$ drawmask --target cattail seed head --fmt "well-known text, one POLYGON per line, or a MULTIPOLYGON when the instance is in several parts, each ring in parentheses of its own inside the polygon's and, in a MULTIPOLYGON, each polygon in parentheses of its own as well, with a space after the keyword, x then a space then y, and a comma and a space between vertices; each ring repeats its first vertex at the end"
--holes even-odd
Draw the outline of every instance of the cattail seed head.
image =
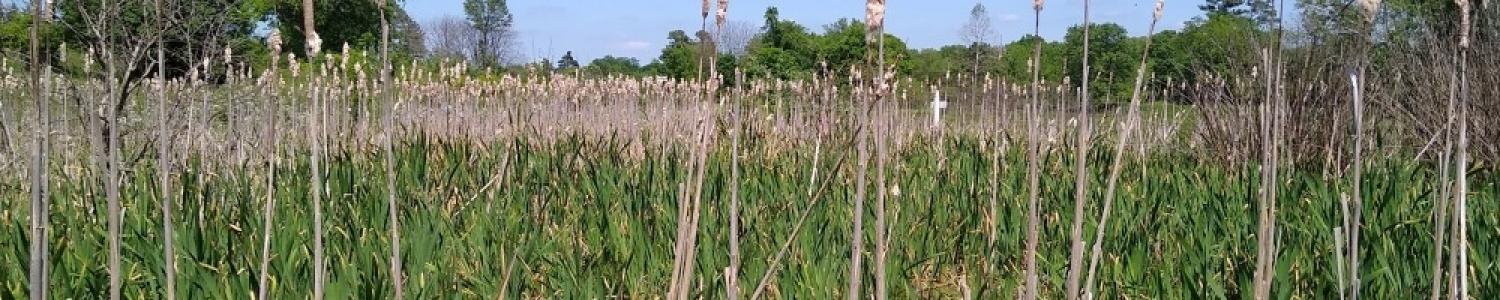
POLYGON ((1469 0, 1455 0, 1455 2, 1459 8, 1460 18, 1460 25, 1459 46, 1462 48, 1469 48, 1470 22, 1470 15, 1471 5, 1469 0))
POLYGON ((309 35, 307 41, 308 53, 308 57, 312 58, 317 56, 321 51, 322 40, 320 38, 318 34, 314 32, 309 35))
POLYGON ((1044 0, 1033 0, 1033 7, 1035 11, 1040 11, 1043 9, 1044 5, 1044 0))
POLYGON ((702 18, 706 19, 709 15, 711 9, 711 5, 709 0, 703 0, 701 1, 702 5, 701 14, 702 18))
POLYGON ((1164 9, 1164 0, 1156 0, 1153 15, 1153 21, 1159 21, 1163 15, 1164 9))
POLYGON ((1378 12, 1379 8, 1381 4, 1381 0, 1357 0, 1362 9, 1366 20, 1373 22, 1378 12))
POLYGON ((282 43, 283 41, 279 29, 273 29, 268 40, 269 47, 272 51, 272 56, 277 56, 281 55, 282 49, 282 43))
POLYGON ((716 22, 717 26, 722 27, 724 26, 727 20, 727 10, 729 2, 728 0, 719 0, 718 2, 717 17, 716 22))
POLYGON ((866 18, 867 28, 867 40, 873 42, 880 38, 879 33, 883 32, 886 6, 885 6, 886 0, 867 0, 867 14, 866 18))

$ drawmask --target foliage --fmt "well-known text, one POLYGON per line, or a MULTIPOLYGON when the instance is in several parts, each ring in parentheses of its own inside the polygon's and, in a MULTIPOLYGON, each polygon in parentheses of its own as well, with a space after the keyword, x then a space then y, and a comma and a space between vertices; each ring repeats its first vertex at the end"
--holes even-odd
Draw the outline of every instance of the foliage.
POLYGON ((591 61, 585 69, 587 73, 599 75, 640 75, 644 73, 644 69, 636 58, 609 56, 608 55, 591 61))
MULTIPOLYGON (((1115 23, 1096 23, 1090 25, 1089 42, 1091 73, 1091 88, 1097 100, 1101 102, 1110 101, 1126 102, 1128 99, 1135 72, 1139 63, 1142 45, 1128 36, 1124 28, 1115 23)), ((1075 83, 1080 83, 1083 78, 1082 62, 1083 40, 1083 29, 1081 25, 1069 28, 1064 40, 1067 76, 1075 83)))
MULTIPOLYGON (((547 146, 524 138, 480 146, 416 140, 395 148, 408 298, 494 297, 639 298, 661 295, 670 274, 672 238, 677 225, 677 183, 686 179, 685 151, 654 147, 635 159, 627 156, 631 142, 573 136, 547 146)), ((1105 258, 1099 271, 1101 298, 1242 298, 1247 296, 1253 264, 1257 176, 1250 168, 1236 172, 1167 152, 1129 161, 1115 212, 1119 222, 1106 229, 1105 258)), ((991 153, 973 137, 927 140, 897 152, 890 171, 900 194, 891 196, 891 291, 894 298, 961 298, 967 285, 975 298, 1007 298, 1017 289, 1024 229, 1024 168, 1004 167, 1025 164, 1017 146, 1004 154, 998 191, 977 179, 989 173, 991 153), (995 241, 988 241, 987 209, 976 200, 992 193, 1002 195, 995 241)), ((843 275, 846 260, 853 179, 843 173, 816 207, 805 201, 810 151, 787 151, 742 163, 744 278, 759 278, 803 209, 813 210, 803 233, 793 240, 787 263, 771 282, 778 299, 837 299, 843 275)), ((254 289, 259 260, 266 173, 257 167, 225 173, 207 170, 200 157, 191 160, 177 177, 179 274, 178 296, 191 299, 244 299, 254 289)), ((1400 158, 1372 164, 1365 192, 1368 238, 1365 295, 1381 299, 1425 297, 1430 281, 1432 171, 1400 158)), ((336 153, 328 162, 327 251, 330 265, 329 298, 391 298, 385 256, 388 246, 382 152, 336 153)), ((1317 298, 1337 293, 1332 257, 1332 227, 1339 225, 1336 198, 1348 188, 1313 172, 1295 172, 1279 185, 1283 193, 1304 201, 1282 201, 1282 239, 1276 278, 1277 298, 1317 298)), ((102 212, 89 210, 92 180, 62 177, 54 181, 52 295, 61 298, 89 298, 105 288, 102 212)), ((288 153, 293 157, 276 175, 277 212, 272 245, 271 288, 274 298, 305 298, 311 289, 307 153, 288 153)), ((161 249, 153 167, 147 165, 130 174, 126 187, 125 251, 127 299, 160 298, 161 249)), ((1 210, 0 298, 25 297, 26 219, 19 210, 1 210)), ((705 286, 695 287, 693 297, 722 297, 726 221, 721 204, 705 206, 698 267, 705 286)), ((1064 237, 1071 214, 1071 155, 1053 151, 1043 172, 1044 208, 1054 221, 1045 222, 1043 237, 1064 237)), ((1494 230, 1472 231, 1476 298, 1495 297, 1499 269, 1489 262, 1500 245, 1494 230)), ((730 161, 724 148, 710 155, 705 197, 724 198, 730 161)), ((1065 243, 1045 243, 1041 248, 1043 274, 1063 274, 1067 253, 1065 243)), ((1496 210, 1495 177, 1480 177, 1470 210, 1484 212, 1496 210)), ((1090 178, 1104 178, 1108 154, 1090 155, 1090 178)), ((1493 228, 1500 223, 1493 215, 1475 214, 1473 228, 1493 228)), ((1062 277, 1043 278, 1047 298, 1057 297, 1062 277)), ((20 205, 20 197, 4 197, 8 205, 20 205)))
POLYGON ((513 16, 510 12, 506 0, 464 0, 464 10, 470 23, 478 34, 477 44, 474 52, 475 60, 482 66, 498 66, 503 57, 496 57, 504 52, 498 48, 505 47, 510 34, 510 29, 514 21, 513 16))

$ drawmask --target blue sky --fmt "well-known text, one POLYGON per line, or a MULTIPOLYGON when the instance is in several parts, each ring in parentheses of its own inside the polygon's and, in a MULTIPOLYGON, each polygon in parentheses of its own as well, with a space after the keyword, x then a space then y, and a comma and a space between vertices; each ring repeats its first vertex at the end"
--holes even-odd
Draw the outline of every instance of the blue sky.
MULTIPOLYGON (((508 4, 514 17, 522 52, 529 59, 560 56, 567 51, 573 51, 576 58, 585 63, 595 58, 607 55, 635 57, 646 63, 658 55, 669 31, 679 29, 691 31, 699 27, 700 2, 695 0, 510 0, 508 4)), ((887 31, 904 39, 913 48, 927 48, 960 43, 959 32, 976 0, 890 0, 888 4, 887 31)), ((769 5, 778 7, 783 18, 793 20, 815 30, 840 18, 864 18, 864 0, 731 0, 729 18, 759 27, 764 12, 769 5)), ((1096 22, 1112 22, 1122 24, 1132 36, 1142 34, 1147 30, 1154 0, 1094 0, 1092 18, 1096 22)), ((979 0, 989 9, 994 25, 1002 40, 1008 42, 1033 31, 1033 17, 1030 0, 979 0)), ((1042 35, 1049 39, 1061 38, 1066 28, 1082 22, 1082 0, 1048 0, 1042 14, 1042 35)), ((416 20, 423 22, 446 15, 463 16, 462 0, 406 0, 405 7, 416 20)), ((1168 0, 1161 29, 1179 29, 1185 21, 1201 15, 1197 7, 1202 0, 1168 0)))

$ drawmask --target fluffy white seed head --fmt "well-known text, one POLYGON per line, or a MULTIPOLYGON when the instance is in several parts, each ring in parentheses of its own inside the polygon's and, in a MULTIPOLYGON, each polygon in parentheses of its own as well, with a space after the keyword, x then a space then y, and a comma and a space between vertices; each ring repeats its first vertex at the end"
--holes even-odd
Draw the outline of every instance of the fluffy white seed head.
POLYGON ((886 7, 885 6, 886 0, 867 0, 867 14, 866 18, 867 28, 867 40, 874 41, 879 37, 878 33, 883 31, 886 7))
POLYGON ((1163 15, 1164 9, 1164 0, 1156 0, 1153 15, 1153 20, 1159 21, 1163 15))
POLYGON ((1043 10, 1044 4, 1044 0, 1033 0, 1033 6, 1034 10, 1039 11, 1043 10))
POLYGON ((1373 22, 1379 10, 1381 4, 1381 0, 1356 0, 1362 9, 1366 20, 1373 22))
POLYGON ((718 3, 716 23, 720 27, 725 26, 727 19, 727 9, 729 4, 728 0, 719 0, 718 3))
POLYGON ((273 29, 268 40, 269 47, 272 51, 272 56, 279 56, 282 51, 282 45, 283 41, 279 29, 273 29))
POLYGON ((309 35, 306 42, 309 52, 309 57, 316 57, 321 51, 322 40, 320 38, 318 34, 314 32, 309 35))

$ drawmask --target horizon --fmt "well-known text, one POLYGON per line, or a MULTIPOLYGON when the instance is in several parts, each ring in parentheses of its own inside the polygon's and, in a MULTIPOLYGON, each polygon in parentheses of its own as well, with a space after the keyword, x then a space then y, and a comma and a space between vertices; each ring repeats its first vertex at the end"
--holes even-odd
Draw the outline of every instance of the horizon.
MULTIPOLYGON (((530 62, 545 58, 555 61, 569 50, 580 63, 586 64, 607 55, 634 58, 645 64, 657 58, 671 30, 695 31, 701 22, 699 2, 655 0, 625 1, 585 0, 565 4, 553 1, 513 0, 507 3, 515 20, 516 40, 521 56, 516 60, 530 62)), ((1033 33, 1033 12, 1029 1, 934 1, 927 3, 893 1, 888 4, 887 32, 900 38, 913 49, 937 48, 962 43, 958 33, 975 3, 985 4, 998 35, 997 45, 1007 43, 1033 33)), ((860 2, 836 3, 829 1, 743 0, 729 3, 729 23, 747 23, 758 30, 763 23, 763 15, 768 7, 778 7, 783 19, 795 21, 815 33, 821 33, 823 26, 844 18, 863 20, 864 4, 860 2)), ((1092 2, 1091 23, 1115 23, 1124 27, 1131 36, 1143 36, 1150 22, 1154 0, 1099 0, 1092 2)), ((1041 36, 1048 40, 1060 40, 1069 28, 1083 23, 1083 0, 1049 1, 1041 13, 1041 36)), ((430 0, 419 3, 408 0, 402 4, 414 21, 424 25, 444 16, 463 17, 462 0, 430 0)), ((1197 6, 1203 1, 1167 1, 1164 16, 1156 31, 1181 29, 1185 23, 1204 14, 1197 6)))

